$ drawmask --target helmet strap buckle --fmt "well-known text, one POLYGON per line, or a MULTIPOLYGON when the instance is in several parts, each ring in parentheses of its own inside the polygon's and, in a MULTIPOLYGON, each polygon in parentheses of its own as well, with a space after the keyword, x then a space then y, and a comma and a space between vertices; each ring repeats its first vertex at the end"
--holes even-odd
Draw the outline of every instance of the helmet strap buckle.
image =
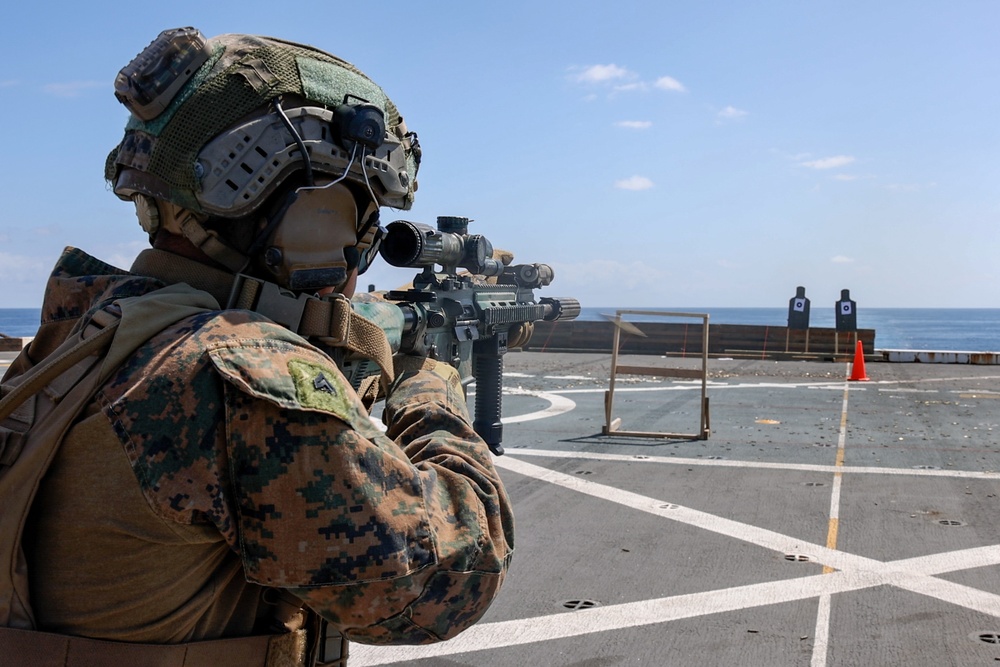
POLYGON ((309 300, 316 298, 306 294, 299 294, 283 289, 276 284, 268 282, 241 273, 236 275, 230 295, 227 307, 254 311, 283 326, 294 332, 298 332, 309 300))

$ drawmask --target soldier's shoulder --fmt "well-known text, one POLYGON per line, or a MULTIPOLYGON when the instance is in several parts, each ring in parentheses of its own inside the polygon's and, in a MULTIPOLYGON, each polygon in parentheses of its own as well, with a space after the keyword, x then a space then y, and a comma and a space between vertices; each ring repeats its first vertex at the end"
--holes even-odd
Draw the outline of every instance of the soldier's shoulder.
POLYGON ((354 392, 333 360, 299 335, 255 313, 244 311, 217 311, 192 318, 186 325, 194 328, 192 344, 205 354, 216 372, 231 386, 246 394, 275 404, 284 409, 332 413, 350 423, 367 417, 354 392))

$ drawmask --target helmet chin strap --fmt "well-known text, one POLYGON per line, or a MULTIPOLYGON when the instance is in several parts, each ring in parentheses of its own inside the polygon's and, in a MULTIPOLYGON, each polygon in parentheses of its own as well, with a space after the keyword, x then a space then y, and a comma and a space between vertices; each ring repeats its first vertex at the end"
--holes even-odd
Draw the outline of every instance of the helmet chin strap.
POLYGON ((181 233, 185 238, 206 255, 234 273, 242 272, 249 263, 249 258, 223 242, 215 231, 205 229, 189 211, 185 211, 185 215, 179 220, 181 233))
POLYGON ((140 224, 152 239, 158 230, 162 229, 173 234, 182 236, 205 255, 235 274, 245 269, 249 257, 223 242, 215 231, 206 229, 194 213, 175 204, 143 195, 137 195, 134 199, 140 224))

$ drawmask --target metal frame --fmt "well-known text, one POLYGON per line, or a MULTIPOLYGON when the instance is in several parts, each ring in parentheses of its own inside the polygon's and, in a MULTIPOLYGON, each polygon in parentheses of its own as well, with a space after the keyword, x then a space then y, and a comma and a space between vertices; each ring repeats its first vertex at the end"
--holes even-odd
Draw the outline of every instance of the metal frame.
POLYGON ((616 310, 615 325, 610 373, 609 388, 605 394, 606 423, 602 430, 603 435, 616 435, 646 437, 707 440, 710 434, 710 424, 709 401, 707 394, 707 373, 709 330, 709 314, 635 310, 616 310), (636 431, 620 430, 621 418, 613 418, 613 401, 616 377, 619 373, 637 375, 694 379, 701 379, 701 410, 699 430, 694 433, 671 433, 647 431, 636 431), (642 366, 619 365, 618 360, 622 327, 622 315, 640 315, 670 317, 699 318, 703 322, 702 363, 701 369, 666 368, 642 366))

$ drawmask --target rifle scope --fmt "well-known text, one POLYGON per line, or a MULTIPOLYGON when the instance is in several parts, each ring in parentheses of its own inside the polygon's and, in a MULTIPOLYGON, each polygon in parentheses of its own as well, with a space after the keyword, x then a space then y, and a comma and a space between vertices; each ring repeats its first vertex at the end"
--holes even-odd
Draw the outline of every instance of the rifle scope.
POLYGON ((437 231, 426 224, 399 220, 388 224, 379 252, 390 265, 401 267, 429 267, 437 264, 442 266, 446 272, 454 272, 455 268, 464 268, 476 275, 491 276, 501 275, 504 269, 503 263, 493 258, 493 246, 485 236, 467 234, 468 218, 440 216, 437 231))

